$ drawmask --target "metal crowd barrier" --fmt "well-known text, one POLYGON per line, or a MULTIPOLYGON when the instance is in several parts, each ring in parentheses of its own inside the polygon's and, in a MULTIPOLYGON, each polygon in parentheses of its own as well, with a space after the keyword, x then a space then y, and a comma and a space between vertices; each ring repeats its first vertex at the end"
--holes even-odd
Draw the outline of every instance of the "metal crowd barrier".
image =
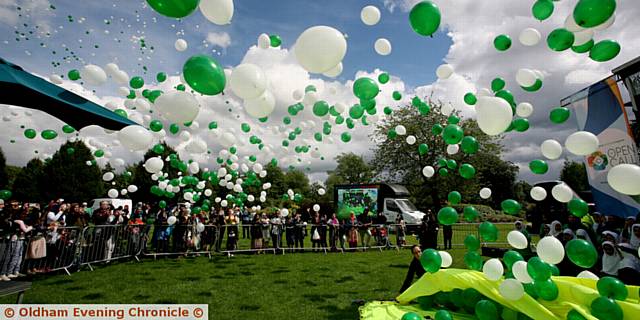
POLYGON ((211 258, 212 253, 216 251, 220 251, 220 246, 222 242, 220 238, 221 232, 219 227, 215 225, 204 225, 204 230, 198 230, 197 224, 189 224, 185 225, 177 224, 172 225, 154 225, 150 226, 149 236, 142 255, 152 257, 156 259, 163 256, 186 255, 205 255, 211 258))
POLYGON ((43 235, 39 235, 30 239, 25 239, 23 245, 23 258, 21 269, 21 273, 44 273, 64 270, 67 274, 71 274, 69 270, 76 264, 76 253, 81 242, 83 228, 79 227, 55 227, 57 228, 47 230, 43 235), (44 251, 40 251, 45 257, 38 258, 28 255, 30 243, 38 239, 44 239, 45 242, 44 251))
POLYGON ((128 258, 134 258, 139 261, 138 257, 142 252, 145 246, 147 239, 148 226, 141 224, 120 224, 118 225, 111 225, 91 226, 83 229, 82 240, 78 254, 78 264, 81 266, 87 266, 93 271, 92 264, 104 262, 108 263, 112 261, 128 258))

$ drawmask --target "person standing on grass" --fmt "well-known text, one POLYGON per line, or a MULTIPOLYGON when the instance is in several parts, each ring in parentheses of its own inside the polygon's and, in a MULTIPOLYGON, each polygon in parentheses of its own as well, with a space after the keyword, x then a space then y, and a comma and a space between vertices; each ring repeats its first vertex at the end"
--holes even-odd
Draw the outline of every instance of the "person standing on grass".
POLYGON ((316 210, 311 221, 311 231, 312 239, 311 237, 312 247, 312 252, 316 252, 317 247, 319 250, 320 246, 320 237, 319 227, 321 223, 319 213, 316 210))
POLYGON ((237 242, 239 234, 238 226, 239 220, 235 213, 233 209, 230 208, 228 211, 228 215, 225 221, 226 226, 228 234, 227 235, 227 250, 237 250, 237 242))
POLYGON ((337 238, 339 234, 338 230, 339 226, 339 222, 337 218, 335 213, 333 213, 329 221, 328 220, 329 230, 329 245, 332 252, 337 250, 337 238))
POLYGON ((270 228, 270 223, 269 219, 266 214, 267 213, 262 213, 261 217, 260 218, 260 223, 262 235, 262 245, 264 249, 268 248, 268 243, 269 243, 271 239, 270 228))
POLYGON ((414 277, 420 278, 426 272, 421 264, 420 259, 422 251, 418 245, 413 245, 411 250, 413 257, 411 262, 405 279, 400 290, 400 294, 411 286, 414 277))
POLYGON ((349 248, 354 250, 357 248, 358 234, 357 225, 358 227, 358 222, 356 219, 354 212, 351 212, 350 217, 345 226, 346 226, 347 234, 347 240, 349 244, 349 248))
POLYGON ((406 227, 405 222, 401 215, 398 215, 398 217, 396 221, 396 246, 400 248, 402 248, 406 243, 406 227))
POLYGON ((283 223, 278 210, 277 212, 273 213, 273 215, 270 221, 271 229, 271 237, 273 244, 273 248, 278 249, 282 248, 282 243, 281 239, 283 231, 283 223))
POLYGON ((452 226, 450 225, 443 225, 443 232, 444 248, 445 250, 453 248, 452 247, 452 239, 453 233, 452 226))
POLYGON ((251 233, 251 249, 256 250, 257 250, 256 254, 260 254, 263 246, 262 244, 263 238, 262 228, 260 220, 261 218, 259 214, 255 214, 253 222, 252 220, 251 233))
POLYGON ((358 216, 358 231, 361 243, 364 251, 366 250, 369 245, 371 234, 370 228, 372 223, 369 214, 369 210, 366 206, 362 214, 358 216))
POLYGON ((245 238, 250 239, 251 237, 250 231, 251 229, 250 225, 251 223, 251 215, 247 209, 246 207, 243 207, 240 212, 241 216, 242 226, 242 238, 245 239, 245 238))
POLYGON ((294 239, 295 238, 294 231, 294 225, 292 220, 290 216, 287 216, 285 220, 285 231, 287 247, 289 249, 293 249, 295 244, 294 239))
POLYGON ((304 234, 306 226, 304 224, 299 213, 296 213, 294 219, 293 218, 294 230, 294 236, 295 248, 301 252, 303 251, 304 245, 304 240, 305 234, 304 234))
POLYGON ((320 224, 318 227, 319 234, 320 236, 319 243, 319 247, 324 250, 326 250, 327 246, 327 218, 325 214, 321 214, 320 217, 320 224))

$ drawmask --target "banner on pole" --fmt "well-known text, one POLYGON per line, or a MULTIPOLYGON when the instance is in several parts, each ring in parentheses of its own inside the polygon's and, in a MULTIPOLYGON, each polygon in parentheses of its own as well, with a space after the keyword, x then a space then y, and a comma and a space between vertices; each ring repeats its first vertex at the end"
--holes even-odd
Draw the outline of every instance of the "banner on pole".
POLYGON ((611 77, 595 84, 574 96, 571 101, 571 105, 575 113, 579 130, 591 132, 599 138, 599 147, 597 151, 585 157, 585 165, 589 182, 597 210, 605 215, 611 215, 624 217, 637 215, 640 211, 640 197, 632 197, 619 193, 611 188, 607 181, 608 170, 619 164, 627 163, 634 164, 639 164, 637 148, 633 138, 619 88, 616 81, 611 77))

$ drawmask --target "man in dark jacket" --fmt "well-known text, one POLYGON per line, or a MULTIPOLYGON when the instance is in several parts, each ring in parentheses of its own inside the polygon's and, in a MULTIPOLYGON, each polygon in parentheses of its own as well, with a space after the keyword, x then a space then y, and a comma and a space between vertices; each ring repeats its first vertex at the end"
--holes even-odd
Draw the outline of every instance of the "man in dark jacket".
POLYGON ((414 276, 417 276, 419 279, 425 272, 425 271, 421 264, 420 259, 422 251, 418 245, 414 245, 411 250, 412 252, 413 258, 410 264, 410 266, 404 282, 400 290, 400 293, 404 292, 408 288, 411 286, 414 276))

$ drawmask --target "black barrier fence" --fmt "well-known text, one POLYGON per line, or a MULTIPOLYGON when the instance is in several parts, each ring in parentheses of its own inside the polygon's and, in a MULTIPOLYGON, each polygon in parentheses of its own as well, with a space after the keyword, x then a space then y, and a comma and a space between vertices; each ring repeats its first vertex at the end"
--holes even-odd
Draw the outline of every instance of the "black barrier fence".
MULTIPOLYGON (((259 254, 263 253, 284 254, 299 252, 320 252, 325 253, 370 250, 398 250, 421 242, 417 233, 420 225, 373 225, 368 228, 353 226, 300 224, 296 225, 277 224, 251 225, 207 225, 195 224, 155 225, 137 224, 50 228, 31 238, 14 237, 0 241, 0 264, 3 274, 30 273, 45 273, 63 270, 69 274, 73 270, 85 267, 93 270, 92 265, 119 260, 146 257, 186 256, 223 254, 230 257, 236 254, 248 253, 259 254)), ((477 223, 453 224, 449 230, 440 227, 436 235, 432 236, 440 250, 462 248, 468 234, 479 236, 477 223)), ((513 224, 495 224, 500 231, 498 241, 482 244, 486 248, 507 247, 506 237, 513 224)))

